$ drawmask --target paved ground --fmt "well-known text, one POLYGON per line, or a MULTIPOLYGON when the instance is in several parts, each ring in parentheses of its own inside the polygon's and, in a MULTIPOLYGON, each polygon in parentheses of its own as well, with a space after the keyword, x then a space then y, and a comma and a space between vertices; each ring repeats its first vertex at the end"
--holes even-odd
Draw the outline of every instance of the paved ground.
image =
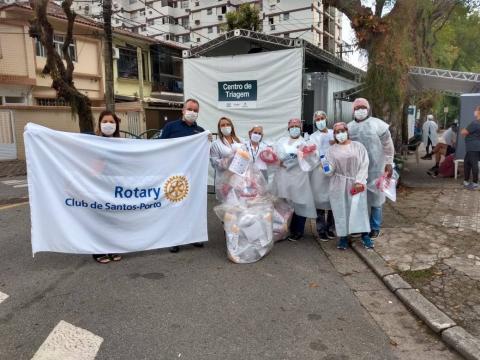
POLYGON ((26 165, 25 161, 17 160, 13 160, 11 161, 0 161, 0 178, 7 177, 13 177, 26 175, 26 165))
MULTIPOLYGON (((0 205, 0 359, 40 359, 53 351, 67 349, 70 354, 80 352, 81 359, 271 359, 317 359, 332 360, 365 359, 442 359, 459 359, 396 299, 364 264, 351 252, 337 252, 333 242, 320 246, 310 237, 298 243, 284 242, 276 244, 271 254, 261 261, 250 265, 234 265, 226 259, 223 232, 219 221, 212 214, 209 220, 210 243, 203 249, 188 247, 176 255, 164 250, 130 254, 121 262, 99 265, 88 256, 42 253, 31 258, 28 205, 0 205)), ((25 197, 27 189, 9 183, 0 188, 0 201, 25 197)))
POLYGON ((408 187, 403 187, 395 204, 388 202, 385 208, 385 226, 383 234, 377 241, 376 251, 394 267, 403 272, 403 277, 422 292, 431 301, 473 335, 480 336, 480 250, 480 193, 462 189, 462 176, 456 181, 452 179, 433 179, 426 175, 426 170, 433 165, 433 161, 422 161, 418 167, 412 159, 407 164, 409 170, 405 174, 404 180, 408 187))

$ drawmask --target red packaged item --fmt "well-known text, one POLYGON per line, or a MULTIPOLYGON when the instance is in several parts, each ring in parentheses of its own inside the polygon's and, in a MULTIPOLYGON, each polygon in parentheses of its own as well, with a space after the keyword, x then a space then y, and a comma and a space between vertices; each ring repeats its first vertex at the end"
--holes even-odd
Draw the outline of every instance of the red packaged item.
MULTIPOLYGON (((362 192, 365 190, 365 187, 362 183, 362 187, 360 191, 357 191, 356 187, 354 185, 351 189, 350 192, 352 196, 362 192)), ((357 185, 356 183, 355 185, 357 185)))
POLYGON ((269 164, 269 165, 277 163, 279 161, 278 157, 273 150, 274 149, 268 148, 267 148, 261 152, 260 153, 259 155, 261 160, 267 164, 269 164))

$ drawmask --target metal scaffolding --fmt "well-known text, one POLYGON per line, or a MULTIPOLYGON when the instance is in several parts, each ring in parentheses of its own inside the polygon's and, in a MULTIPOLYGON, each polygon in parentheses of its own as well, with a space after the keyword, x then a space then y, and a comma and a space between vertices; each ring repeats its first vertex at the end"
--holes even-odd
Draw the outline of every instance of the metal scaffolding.
POLYGON ((219 47, 228 42, 234 39, 245 39, 266 45, 271 45, 275 48, 287 48, 304 47, 306 54, 322 61, 333 65, 353 75, 358 78, 365 74, 363 71, 350 64, 330 53, 300 38, 287 38, 265 34, 249 30, 237 29, 228 32, 206 43, 193 48, 189 50, 184 50, 183 55, 184 58, 195 57, 199 57, 212 50, 219 47))

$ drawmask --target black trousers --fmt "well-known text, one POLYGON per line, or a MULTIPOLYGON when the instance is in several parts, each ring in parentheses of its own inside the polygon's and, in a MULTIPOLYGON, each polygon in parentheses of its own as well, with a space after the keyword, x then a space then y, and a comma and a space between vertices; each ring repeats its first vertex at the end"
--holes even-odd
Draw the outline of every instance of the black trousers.
POLYGON ((290 232, 293 234, 299 234, 303 235, 306 221, 306 217, 300 216, 295 213, 294 213, 291 221, 290 228, 290 232))
POLYGON ((472 173, 473 179, 472 179, 474 183, 478 183, 479 179, 479 166, 478 164, 480 160, 480 151, 467 151, 464 160, 464 179, 465 181, 469 181, 470 177, 470 172, 472 173))
POLYGON ((429 147, 432 151, 433 149, 433 144, 430 138, 428 138, 426 148, 426 153, 427 155, 431 154, 431 151, 429 151, 429 147))
POLYGON ((317 209, 317 217, 316 221, 317 231, 319 233, 324 233, 328 231, 332 231, 333 230, 335 225, 334 223, 334 219, 332 210, 325 210, 317 209))

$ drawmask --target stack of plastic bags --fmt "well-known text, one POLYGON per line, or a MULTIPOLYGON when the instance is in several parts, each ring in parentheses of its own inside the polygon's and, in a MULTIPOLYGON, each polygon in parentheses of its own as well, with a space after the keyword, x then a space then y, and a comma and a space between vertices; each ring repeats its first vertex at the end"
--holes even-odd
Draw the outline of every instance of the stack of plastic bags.
POLYGON ((269 253, 273 246, 274 240, 285 238, 288 234, 288 225, 294 210, 283 201, 273 198, 268 191, 266 181, 260 171, 254 167, 248 153, 239 148, 230 160, 229 171, 225 171, 218 184, 216 184, 219 197, 222 203, 214 208, 215 213, 223 222, 226 238, 227 255, 230 260, 236 263, 251 263, 259 260, 269 253))

